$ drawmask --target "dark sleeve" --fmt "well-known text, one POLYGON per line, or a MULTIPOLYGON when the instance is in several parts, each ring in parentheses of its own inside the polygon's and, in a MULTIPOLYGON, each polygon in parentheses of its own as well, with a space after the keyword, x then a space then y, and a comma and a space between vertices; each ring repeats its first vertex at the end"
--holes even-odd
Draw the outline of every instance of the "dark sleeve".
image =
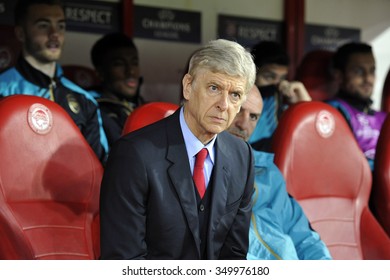
POLYGON ((144 259, 147 254, 147 249, 145 240, 146 226, 146 207, 148 187, 148 183, 146 177, 146 170, 142 158, 130 142, 121 139, 115 143, 110 153, 105 170, 101 187, 100 203, 101 253, 101 259, 144 259))
POLYGON ((84 136, 100 160, 100 161, 104 163, 106 159, 107 154, 105 149, 103 146, 104 144, 107 145, 107 141, 106 136, 103 129, 102 122, 100 115, 100 112, 97 106, 89 100, 85 98, 87 109, 87 118, 85 127, 81 131, 84 136))
POLYGON ((108 142, 109 147, 111 147, 114 143, 116 141, 121 137, 123 128, 120 124, 119 121, 116 116, 112 116, 107 112, 102 109, 101 110, 101 115, 102 117, 104 130, 106 134, 108 142))
POLYGON ((248 161, 245 168, 241 168, 237 174, 246 180, 246 181, 239 207, 235 218, 226 238, 220 254, 220 259, 246 259, 249 244, 249 234, 250 220, 252 212, 252 204, 251 199, 254 189, 254 167, 253 156, 249 144, 247 144, 247 155, 248 161), (245 173, 242 171, 246 170, 245 173))

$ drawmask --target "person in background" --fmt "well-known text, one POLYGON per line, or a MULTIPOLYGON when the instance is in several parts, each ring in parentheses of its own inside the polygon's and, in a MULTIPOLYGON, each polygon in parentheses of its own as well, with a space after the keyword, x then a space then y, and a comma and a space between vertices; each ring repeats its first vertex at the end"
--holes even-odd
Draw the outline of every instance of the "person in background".
POLYGON ((142 78, 140 76, 139 57, 137 49, 132 39, 122 33, 110 33, 99 39, 93 46, 91 50, 91 59, 97 73, 100 78, 101 83, 98 87, 91 89, 90 93, 94 96, 99 104, 102 115, 104 128, 107 135, 108 141, 110 147, 121 136, 124 125, 131 112, 138 106, 144 103, 140 95, 140 87, 142 78))
POLYGON ((257 75, 255 84, 258 86, 263 96, 264 108, 262 115, 254 131, 249 139, 249 142, 255 150, 268 151, 272 151, 271 144, 273 134, 278 124, 279 118, 284 110, 290 105, 302 101, 311 101, 311 97, 302 83, 298 81, 287 81, 289 62, 289 58, 287 53, 279 43, 272 41, 261 41, 253 47, 251 52, 253 56, 257 69, 257 75))
POLYGON ((4 72, 0 76, 0 97, 4 97, 17 94, 34 95, 49 99, 57 103, 67 111, 101 161, 105 161, 108 150, 107 139, 102 126, 102 122, 97 103, 91 95, 64 77, 60 66, 57 62, 61 55, 64 43, 64 38, 66 27, 64 11, 61 1, 57 0, 19 0, 15 8, 15 32, 22 45, 22 52, 15 66, 4 72))
POLYGON ((373 172, 376 147, 381 128, 387 115, 387 112, 377 111, 372 108, 373 102, 371 98, 376 78, 375 72, 376 66, 374 55, 371 46, 365 43, 357 42, 350 42, 338 48, 333 58, 333 75, 339 87, 336 97, 326 101, 326 102, 339 110, 345 118, 351 128, 358 143, 369 163, 371 169, 373 172))
POLYGON ((101 259, 246 259, 248 247, 248 234, 252 204, 251 199, 253 191, 253 159, 250 145, 225 131, 230 125, 239 110, 255 80, 255 67, 252 57, 248 51, 236 42, 221 39, 211 41, 192 55, 187 73, 182 79, 184 103, 174 114, 155 123, 121 137, 112 147, 105 170, 102 183, 100 201, 101 259))
MULTIPOLYGON (((321 239, 317 232, 312 229, 309 222, 302 209, 296 200, 287 193, 285 181, 281 173, 273 161, 273 154, 254 150, 255 183, 254 187, 252 216, 249 234, 249 247, 247 259, 280 259, 289 260, 306 259, 317 260, 332 259, 328 249, 321 239)), ((247 141, 254 130, 262 113, 263 103, 260 93, 257 87, 253 86, 239 112, 230 126, 228 132, 247 141)))

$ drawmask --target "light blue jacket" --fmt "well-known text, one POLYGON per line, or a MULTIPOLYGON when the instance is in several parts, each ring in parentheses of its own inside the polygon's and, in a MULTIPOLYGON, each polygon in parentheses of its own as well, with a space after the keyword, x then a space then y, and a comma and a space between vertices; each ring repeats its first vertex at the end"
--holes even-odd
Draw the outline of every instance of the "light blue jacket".
POLYGON ((310 226, 309 222, 302 209, 295 199, 287 193, 285 181, 281 173, 273 161, 274 156, 271 154, 257 151, 253 151, 255 160, 255 191, 253 195, 253 209, 249 237, 249 248, 247 256, 248 259, 284 259, 288 260, 307 259, 318 260, 327 259, 331 259, 330 253, 318 234, 310 226))
MULTIPOLYGON (((69 93, 74 93, 83 96, 77 101, 84 101, 84 103, 79 105, 86 109, 82 111, 84 113, 73 113, 68 109, 69 107, 66 96, 62 96, 62 98, 57 98, 56 102, 67 111, 78 126, 85 125, 81 131, 94 150, 101 159, 108 153, 108 144, 106 135, 103 129, 102 121, 98 104, 94 98, 87 92, 63 76, 63 71, 60 65, 56 64, 56 78, 65 89, 69 90, 69 93), (86 117, 94 116, 96 111, 96 129, 95 126, 95 119, 90 120, 86 117), (101 147, 97 148, 99 141, 101 147)), ((27 79, 14 67, 13 67, 0 74, 0 98, 18 94, 32 95, 50 99, 50 91, 48 87, 44 87, 39 83, 43 83, 40 79, 38 75, 30 71, 29 74, 32 76, 27 79)), ((33 70, 36 72, 41 72, 37 70, 33 70)), ((43 72, 40 76, 44 76, 43 72)))

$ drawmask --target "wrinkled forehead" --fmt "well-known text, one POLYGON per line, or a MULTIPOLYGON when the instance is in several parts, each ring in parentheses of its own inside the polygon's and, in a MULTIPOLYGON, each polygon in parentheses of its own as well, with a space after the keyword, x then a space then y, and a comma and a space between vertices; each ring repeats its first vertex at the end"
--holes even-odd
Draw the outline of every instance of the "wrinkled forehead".
POLYGON ((195 82, 202 81, 208 84, 214 84, 223 88, 228 89, 231 91, 236 91, 244 94, 248 93, 246 91, 247 79, 244 77, 236 76, 232 76, 228 74, 223 72, 213 71, 209 69, 204 67, 199 67, 194 73, 193 78, 195 82))

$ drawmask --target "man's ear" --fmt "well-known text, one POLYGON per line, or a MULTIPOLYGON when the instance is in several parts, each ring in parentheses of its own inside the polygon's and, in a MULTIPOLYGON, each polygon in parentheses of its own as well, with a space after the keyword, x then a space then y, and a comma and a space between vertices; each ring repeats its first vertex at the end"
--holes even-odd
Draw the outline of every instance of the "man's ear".
POLYGON ((25 33, 22 27, 20 26, 15 26, 14 31, 16 37, 20 42, 24 43, 25 41, 25 33))
POLYGON ((185 100, 189 100, 191 93, 192 89, 192 85, 193 77, 188 73, 186 74, 185 74, 182 80, 183 94, 183 96, 185 100))

